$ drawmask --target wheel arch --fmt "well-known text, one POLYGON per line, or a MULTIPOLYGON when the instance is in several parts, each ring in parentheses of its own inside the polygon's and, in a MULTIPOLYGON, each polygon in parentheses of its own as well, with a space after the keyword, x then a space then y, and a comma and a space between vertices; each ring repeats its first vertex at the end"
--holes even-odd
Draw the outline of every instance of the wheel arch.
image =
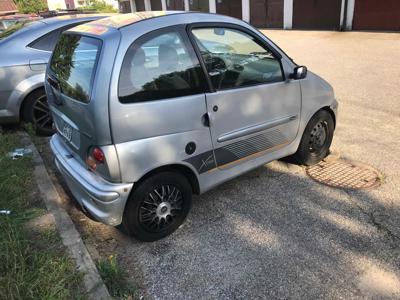
POLYGON ((324 108, 323 106, 320 110, 319 109, 316 113, 321 110, 324 110, 328 112, 331 116, 333 120, 334 124, 334 128, 336 128, 336 116, 334 112, 331 108, 332 107, 326 106, 324 108))
POLYGON ((200 194, 200 186, 196 173, 188 166, 181 164, 171 164, 169 165, 161 166, 154 169, 148 172, 142 176, 139 180, 135 182, 134 187, 131 193, 132 193, 135 188, 135 186, 139 186, 141 182, 142 182, 148 178, 158 173, 167 171, 180 173, 181 174, 185 176, 188 180, 194 194, 200 194))
POLYGON ((23 113, 24 110, 27 103, 27 101, 26 100, 34 93, 39 90, 41 90, 45 91, 45 89, 44 85, 38 85, 36 86, 35 86, 25 93, 23 97, 20 98, 22 98, 20 106, 19 115, 20 120, 26 121, 28 120, 24 120, 23 113))

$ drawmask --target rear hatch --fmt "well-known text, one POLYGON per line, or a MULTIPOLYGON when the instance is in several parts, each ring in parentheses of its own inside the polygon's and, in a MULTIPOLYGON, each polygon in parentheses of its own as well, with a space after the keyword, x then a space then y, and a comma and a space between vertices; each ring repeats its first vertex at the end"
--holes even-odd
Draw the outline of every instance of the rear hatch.
POLYGON ((55 48, 47 69, 45 86, 49 104, 57 130, 70 150, 72 155, 85 164, 88 153, 92 147, 111 145, 111 139, 108 114, 108 90, 112 63, 102 64, 104 40, 97 36, 80 34, 68 31, 62 34, 55 48))

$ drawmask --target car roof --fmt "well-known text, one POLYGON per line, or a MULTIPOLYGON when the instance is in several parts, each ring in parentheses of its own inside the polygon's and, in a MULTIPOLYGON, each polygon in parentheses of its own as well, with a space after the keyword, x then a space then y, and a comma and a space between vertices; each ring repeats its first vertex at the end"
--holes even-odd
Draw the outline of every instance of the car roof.
POLYGON ((50 25, 61 22, 68 22, 68 20, 90 19, 94 19, 99 18, 112 16, 114 14, 73 14, 71 15, 67 15, 57 16, 39 20, 39 21, 48 25, 50 25))
POLYGON ((22 22, 27 22, 27 25, 23 28, 8 36, 1 40, 0 41, 1 44, 7 43, 9 41, 24 47, 31 42, 51 31, 64 26, 80 22, 86 22, 92 21, 112 15, 113 14, 77 14, 75 15, 66 15, 53 17, 44 19, 40 19, 35 21, 25 20, 22 22))
POLYGON ((142 11, 144 12, 139 12, 124 14, 114 15, 104 19, 95 21, 90 23, 92 25, 100 25, 108 27, 116 28, 116 29, 136 23, 143 20, 170 15, 182 13, 189 13, 182 11, 142 11))
POLYGON ((193 21, 202 22, 227 22, 237 24, 243 24, 243 21, 228 16, 216 14, 191 11, 145 11, 141 12, 124 14, 119 14, 80 25, 79 25, 68 30, 70 32, 76 32, 84 34, 89 34, 97 36, 103 35, 111 30, 119 30, 125 28, 129 28, 137 23, 147 22, 156 21, 161 29, 163 23, 168 24, 174 23, 173 25, 184 23, 189 23, 193 21))

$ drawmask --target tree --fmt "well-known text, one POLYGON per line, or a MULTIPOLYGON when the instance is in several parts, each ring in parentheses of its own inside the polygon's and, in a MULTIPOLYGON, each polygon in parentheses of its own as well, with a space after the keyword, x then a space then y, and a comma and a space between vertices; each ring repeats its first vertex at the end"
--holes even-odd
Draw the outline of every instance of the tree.
POLYGON ((24 13, 36 13, 47 10, 48 9, 47 2, 43 0, 14 0, 18 8, 19 12, 24 13))
POLYGON ((85 10, 93 10, 97 12, 110 13, 117 12, 117 11, 112 5, 108 4, 103 0, 87 0, 85 6, 80 7, 80 9, 85 10))

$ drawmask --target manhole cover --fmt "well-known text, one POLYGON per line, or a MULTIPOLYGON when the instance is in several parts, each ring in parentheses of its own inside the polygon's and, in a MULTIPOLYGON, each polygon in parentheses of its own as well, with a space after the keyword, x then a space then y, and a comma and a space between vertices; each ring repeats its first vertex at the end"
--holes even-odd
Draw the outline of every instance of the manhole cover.
POLYGON ((323 161, 313 166, 308 167, 306 171, 309 176, 316 181, 329 186, 348 189, 362 189, 376 187, 380 185, 382 180, 382 176, 380 172, 373 168, 367 165, 342 159, 338 159, 333 161, 323 161))

